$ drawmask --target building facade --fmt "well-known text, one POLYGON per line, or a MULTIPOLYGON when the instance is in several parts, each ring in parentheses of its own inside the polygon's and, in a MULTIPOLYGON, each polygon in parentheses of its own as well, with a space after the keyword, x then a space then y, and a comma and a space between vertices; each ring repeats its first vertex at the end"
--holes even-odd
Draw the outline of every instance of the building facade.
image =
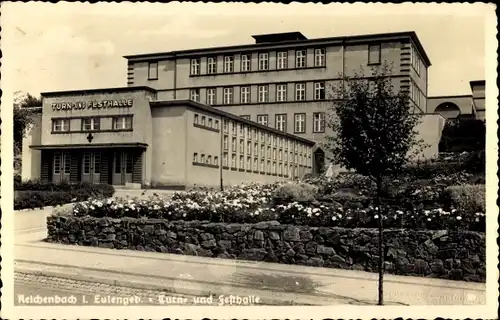
POLYGON ((147 87, 128 87, 122 88, 42 93, 42 106, 28 135, 23 144, 23 179, 39 179, 43 181, 104 183, 125 186, 184 189, 196 186, 214 187, 250 182, 269 182, 299 178, 313 170, 313 142, 192 101, 159 101, 155 90, 147 87))
POLYGON ((410 93, 411 102, 416 112, 425 113, 427 109, 428 68, 431 64, 416 34, 411 32, 313 39, 308 39, 299 32, 253 36, 255 44, 125 56, 128 62, 128 86, 146 85, 156 89, 160 100, 190 99, 279 130, 322 143, 329 130, 325 124, 326 112, 331 107, 332 87, 340 83, 343 76, 353 76, 356 71, 369 80, 372 68, 386 62, 392 65, 392 77, 395 90, 401 89, 410 93))

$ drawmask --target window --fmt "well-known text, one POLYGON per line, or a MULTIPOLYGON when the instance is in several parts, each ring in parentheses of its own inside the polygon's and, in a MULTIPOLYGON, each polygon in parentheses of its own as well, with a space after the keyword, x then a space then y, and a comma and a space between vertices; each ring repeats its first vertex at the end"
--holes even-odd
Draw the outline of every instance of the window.
POLYGON ((247 170, 251 170, 251 157, 247 157, 246 168, 247 170))
POLYGON ((250 120, 250 115, 241 115, 240 117, 247 120, 250 120))
POLYGON ((230 73, 234 71, 234 57, 232 56, 225 56, 224 59, 224 72, 226 73, 230 73))
POLYGON ((228 164, 228 153, 223 153, 223 166, 226 166, 227 168, 228 164))
POLYGON ((261 172, 265 172, 265 163, 263 159, 261 159, 260 164, 260 170, 261 172))
POLYGON ((267 161, 267 174, 271 174, 271 161, 267 161))
POLYGON ((61 172, 62 164, 61 153, 57 152, 58 153, 54 153, 53 162, 53 173, 56 174, 60 174, 61 172))
POLYGON ((304 101, 306 97, 306 91, 305 93, 306 87, 305 83, 297 83, 295 86, 296 100, 299 101, 304 101))
POLYGON ((246 87, 241 87, 240 94, 240 102, 241 104, 245 104, 250 103, 250 87, 248 86, 244 86, 246 87))
POLYGON ((113 129, 116 130, 125 130, 132 129, 132 117, 128 116, 123 116, 121 117, 115 117, 113 120, 113 129))
POLYGON ((198 162, 198 153, 194 153, 193 160, 193 162, 198 162))
POLYGON ((240 129, 240 136, 244 136, 244 132, 245 128, 243 124, 241 124, 239 125, 240 129))
POLYGON ((275 125, 276 123, 276 129, 281 131, 286 132, 286 121, 287 115, 285 114, 276 114, 275 125))
POLYGON ((272 167, 272 173, 274 174, 278 173, 276 171, 276 162, 273 162, 272 167))
POLYGON ((236 129, 237 124, 235 122, 231 121, 231 124, 232 134, 235 135, 237 134, 237 127, 236 129))
POLYGON ((268 145, 267 149, 266 158, 271 158, 271 149, 268 145))
POLYGON ((410 88, 410 97, 416 105, 420 107, 420 91, 415 82, 411 81, 410 88))
POLYGON ((251 55, 249 54, 242 54, 241 57, 241 71, 243 72, 247 72, 251 70, 251 55))
POLYGON ((258 70, 268 70, 269 68, 269 54, 267 53, 260 53, 258 57, 258 70))
POLYGON ((240 156, 239 161, 239 167, 240 169, 244 169, 245 168, 244 163, 244 156, 240 156))
POLYGON ((376 44, 372 45, 369 45, 368 52, 368 64, 380 64, 381 62, 381 48, 380 44, 376 44))
POLYGON ((229 132, 228 129, 228 120, 224 119, 223 122, 223 131, 224 133, 228 133, 229 132))
POLYGON ((207 104, 210 105, 215 105, 216 103, 216 89, 214 88, 211 88, 207 89, 207 104))
POLYGON ((325 66, 325 49, 321 48, 322 49, 315 49, 314 52, 314 66, 318 67, 323 66, 325 66))
POLYGON ((201 125, 204 126, 206 125, 206 118, 207 117, 203 116, 201 118, 201 125))
POLYGON ((411 63, 413 67, 417 74, 418 75, 420 75, 420 59, 417 51, 413 46, 411 49, 411 53, 410 57, 411 59, 411 63))
POLYGON ((228 136, 224 136, 223 141, 223 148, 224 150, 228 150, 228 136))
POLYGON ((71 157, 70 153, 66 152, 63 153, 64 170, 64 174, 69 175, 71 171, 71 157))
POLYGON ((217 73, 217 58, 215 57, 210 57, 208 58, 207 59, 207 74, 213 74, 217 73))
POLYGON ((325 98, 325 83, 323 82, 315 82, 314 85, 314 99, 317 100, 324 100, 325 98))
POLYGON ((266 125, 267 127, 268 123, 268 115, 258 115, 257 118, 257 123, 258 123, 262 125, 266 125))
POLYGON ((296 53, 296 68, 305 68, 306 66, 306 58, 307 54, 306 50, 297 50, 296 53))
POLYGON ((218 156, 214 156, 213 161, 213 165, 217 165, 218 167, 218 156))
POLYGON ((219 130, 219 120, 214 120, 214 129, 219 130))
MULTIPOLYGON (((252 131, 254 130, 250 127, 248 127, 247 134, 247 139, 250 140, 251 140, 252 136, 252 131)), ((249 121, 250 119, 250 115, 248 119, 249 121)))
POLYGON ((195 59, 191 59, 191 66, 190 71, 191 69, 191 75, 199 75, 200 73, 200 59, 198 58, 193 58, 195 59))
POLYGON ((191 89, 190 92, 190 100, 197 102, 200 102, 200 89, 191 89))
POLYGON ((262 85, 258 87, 258 102, 260 102, 264 103, 269 101, 269 89, 268 85, 262 85))
POLYGON ((325 132, 325 113, 323 112, 319 112, 317 113, 313 113, 313 132, 317 133, 321 132, 325 132))
POLYGON ((154 80, 158 79, 158 62, 150 62, 148 66, 148 80, 154 80))
POLYGON ((65 132, 69 131, 70 125, 69 119, 57 119, 52 121, 52 127, 54 132, 65 132))
POLYGON ((236 152, 237 148, 236 142, 236 138, 232 138, 232 144, 231 149, 232 147, 232 152, 236 152))
POLYGON ((254 147, 253 152, 255 156, 258 156, 258 143, 256 143, 258 142, 254 143, 254 147))
POLYGON ((281 102, 285 102, 287 99, 287 85, 285 84, 278 84, 276 88, 277 92, 276 99, 276 101, 281 102))
POLYGON ((99 130, 100 128, 100 118, 83 118, 82 121, 82 130, 84 131, 88 131, 99 130))
POLYGON ((305 133, 305 115, 304 113, 294 114, 295 119, 295 123, 294 127, 295 133, 305 133))
POLYGON ((199 123, 199 116, 200 115, 196 114, 194 116, 194 123, 197 124, 199 123))
POLYGON ((277 155, 277 151, 276 148, 273 148, 273 154, 272 159, 275 160, 276 160, 277 155))
POLYGON ((237 155, 233 154, 231 160, 231 166, 234 168, 236 168, 236 156, 237 155))
POLYGON ((278 52, 277 55, 277 69, 287 69, 287 61, 288 59, 287 52, 285 51, 281 52, 278 52))
POLYGON ((243 154, 245 153, 245 147, 244 140, 242 139, 240 139, 240 145, 239 143, 240 147, 240 153, 243 154))
POLYGON ((211 164, 212 161, 211 156, 212 155, 208 155, 207 157, 206 164, 211 164))
POLYGON ((233 103, 233 88, 224 88, 223 91, 223 103, 227 105, 233 103))
POLYGON ((208 121, 208 127, 212 128, 212 122, 213 122, 212 118, 209 118, 208 121))
POLYGON ((254 158, 253 165, 253 169, 254 171, 258 171, 258 158, 254 158))
POLYGON ((247 143, 247 153, 250 154, 251 154, 251 143, 249 140, 247 143))
POLYGON ((203 153, 201 156, 201 163, 205 163, 205 156, 203 153))

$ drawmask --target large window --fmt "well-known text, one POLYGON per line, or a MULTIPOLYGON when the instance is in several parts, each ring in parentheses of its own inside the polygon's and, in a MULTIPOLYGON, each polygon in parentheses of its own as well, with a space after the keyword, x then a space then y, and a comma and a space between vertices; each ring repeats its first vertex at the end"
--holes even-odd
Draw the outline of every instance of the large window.
POLYGON ((276 87, 276 101, 281 102, 285 102, 287 97, 287 85, 285 84, 278 84, 276 87))
POLYGON ((286 132, 286 121, 287 115, 285 114, 276 114, 276 120, 275 118, 276 125, 276 129, 282 131, 286 132))
POLYGON ((113 129, 116 130, 123 130, 132 129, 132 117, 128 116, 121 116, 113 118, 113 129))
POLYGON ((250 86, 243 86, 245 87, 241 87, 240 92, 240 102, 241 104, 245 104, 250 103, 251 100, 249 99, 251 98, 250 93, 250 86))
POLYGON ((268 126, 268 115, 257 115, 257 123, 268 126))
POLYGON ((154 80, 158 79, 158 62, 149 62, 148 67, 148 79, 150 80, 154 80))
POLYGON ((419 76, 420 74, 420 67, 421 61, 417 51, 414 46, 411 49, 411 63, 414 69, 419 76))
POLYGON ((296 97, 296 101, 304 101, 306 97, 306 84, 304 83, 296 83, 295 88, 296 97))
POLYGON ((368 52, 368 64, 380 64, 381 62, 381 48, 380 44, 371 44, 373 45, 369 45, 368 52))
POLYGON ((305 50, 297 50, 296 53, 296 68, 304 68, 306 67, 306 63, 307 51, 305 50))
POLYGON ((325 113, 323 112, 313 113, 313 132, 317 133, 324 132, 325 132, 325 113))
POLYGON ((282 51, 277 53, 277 69, 287 69, 288 65, 288 56, 286 51, 282 51))
POLYGON ((314 52, 314 66, 318 67, 323 66, 325 66, 325 49, 323 48, 319 48, 321 49, 315 49, 314 52))
POLYGON ((191 89, 190 92, 190 100, 197 102, 200 102, 200 89, 191 89))
POLYGON ((52 121, 52 130, 55 132, 66 132, 70 130, 70 120, 68 119, 56 119, 52 121))
POLYGON ((258 57, 258 70, 260 71, 269 69, 269 54, 267 53, 259 53, 258 57))
POLYGON ((264 103, 269 101, 269 89, 268 85, 262 85, 258 87, 258 102, 264 103))
POLYGON ((213 74, 217 73, 217 58, 215 57, 208 57, 207 60, 207 73, 209 74, 213 74))
POLYGON ((305 121, 306 115, 303 113, 299 113, 294 115, 294 129, 295 133, 305 133, 305 121))
POLYGON ((62 157, 60 152, 56 152, 55 154, 54 152, 53 163, 53 173, 58 175, 59 174, 61 173, 62 165, 62 157))
POLYGON ((191 59, 191 66, 190 71, 191 69, 191 75, 199 75, 200 73, 200 59, 198 58, 193 58, 195 59, 191 59))
POLYGON ((324 100, 325 98, 325 83, 323 82, 315 82, 314 85, 314 99, 317 100, 324 100))
POLYGON ((85 131, 89 131, 100 130, 100 118, 83 118, 82 121, 82 130, 85 131))
POLYGON ((207 104, 210 105, 215 105, 216 103, 216 89, 214 88, 211 88, 207 89, 207 104))
POLYGON ((251 71, 251 55, 249 54, 242 54, 241 57, 241 70, 242 72, 246 72, 251 71))
POLYGON ((224 88, 223 91, 223 103, 227 105, 228 105, 233 103, 233 88, 224 88))
POLYGON ((225 56, 224 59, 224 72, 226 73, 230 73, 234 71, 234 57, 232 56, 225 56))

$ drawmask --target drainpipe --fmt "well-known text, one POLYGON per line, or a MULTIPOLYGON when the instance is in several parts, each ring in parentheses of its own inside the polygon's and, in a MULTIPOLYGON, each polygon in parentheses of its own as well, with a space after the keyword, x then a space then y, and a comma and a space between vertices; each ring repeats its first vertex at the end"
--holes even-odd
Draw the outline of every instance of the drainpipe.
POLYGON ((223 129, 223 125, 224 117, 221 117, 221 121, 219 129, 220 129, 220 155, 219 159, 220 177, 220 190, 223 191, 223 138, 224 134, 223 129))
POLYGON ((177 58, 174 52, 173 56, 174 60, 174 73, 173 78, 174 76, 173 87, 173 99, 176 100, 177 92, 176 93, 177 81, 177 58))

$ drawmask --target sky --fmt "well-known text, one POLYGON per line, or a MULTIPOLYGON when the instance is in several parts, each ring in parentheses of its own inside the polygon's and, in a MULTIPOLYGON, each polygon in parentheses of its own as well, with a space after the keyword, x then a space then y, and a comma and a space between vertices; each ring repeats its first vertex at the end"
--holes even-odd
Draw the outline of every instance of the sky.
POLYGON ((479 4, 422 5, 414 4, 399 5, 305 4, 295 3, 287 5, 269 3, 263 4, 224 3, 212 4, 171 2, 167 4, 135 3, 59 3, 55 4, 38 2, 9 3, 3 2, 2 7, 2 35, 1 42, 5 60, 12 69, 7 81, 13 81, 13 89, 36 95, 40 92, 126 86, 126 60, 124 55, 254 43, 250 35, 267 33, 299 31, 309 38, 328 37, 389 32, 415 31, 423 45, 432 64, 429 70, 429 96, 470 94, 469 80, 485 80, 485 13, 495 9, 479 4))

